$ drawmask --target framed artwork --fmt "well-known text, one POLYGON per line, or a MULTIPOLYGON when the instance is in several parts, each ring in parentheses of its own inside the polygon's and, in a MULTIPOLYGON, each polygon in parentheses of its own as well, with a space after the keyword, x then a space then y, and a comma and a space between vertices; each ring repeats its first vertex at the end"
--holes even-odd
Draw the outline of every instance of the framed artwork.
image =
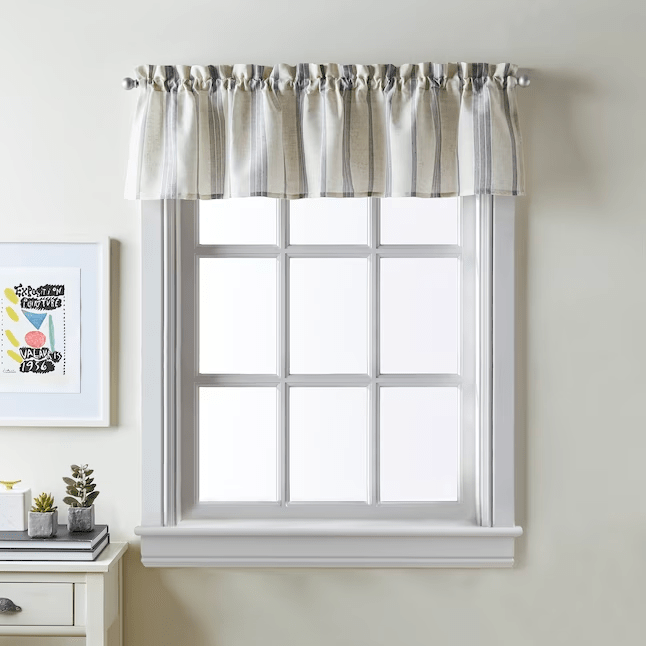
POLYGON ((110 239, 100 241, 64 242, 0 242, 0 426, 110 426, 110 239))

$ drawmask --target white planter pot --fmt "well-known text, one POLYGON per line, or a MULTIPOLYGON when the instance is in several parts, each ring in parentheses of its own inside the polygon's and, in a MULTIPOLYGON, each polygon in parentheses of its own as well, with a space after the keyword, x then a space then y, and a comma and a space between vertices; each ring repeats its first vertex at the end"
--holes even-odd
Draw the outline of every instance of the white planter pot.
POLYGON ((89 532, 95 529, 95 523, 94 504, 89 507, 70 507, 68 510, 68 532, 89 532))
POLYGON ((43 513, 30 511, 28 517, 28 535, 33 538, 49 538, 56 536, 58 527, 58 511, 57 511, 43 513))

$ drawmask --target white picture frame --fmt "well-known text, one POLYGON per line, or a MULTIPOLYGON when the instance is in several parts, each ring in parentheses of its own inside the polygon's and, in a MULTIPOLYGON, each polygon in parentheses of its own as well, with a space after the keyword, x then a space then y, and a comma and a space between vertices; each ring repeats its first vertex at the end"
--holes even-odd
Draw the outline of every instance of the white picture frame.
POLYGON ((49 427, 110 427, 111 396, 110 385, 110 261, 111 239, 75 239, 71 241, 39 240, 0 242, 0 269, 19 268, 80 268, 80 392, 69 393, 17 392, 0 392, 0 427, 14 426, 49 427))

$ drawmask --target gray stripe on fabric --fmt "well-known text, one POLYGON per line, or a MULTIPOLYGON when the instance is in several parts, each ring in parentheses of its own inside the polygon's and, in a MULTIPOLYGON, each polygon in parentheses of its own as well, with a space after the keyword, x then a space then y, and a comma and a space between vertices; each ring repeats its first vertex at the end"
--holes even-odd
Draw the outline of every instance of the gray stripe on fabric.
POLYGON ((510 64, 506 64, 504 70, 504 77, 502 89, 503 95, 503 106, 507 123, 509 130, 512 167, 512 183, 511 187, 512 191, 512 195, 518 195, 517 158, 516 142, 512 120, 508 92, 508 84, 510 64))
POLYGON ((476 64, 472 73, 472 82, 474 94, 474 119, 476 127, 474 142, 475 147, 474 160, 474 186, 476 194, 482 194, 484 186, 484 147, 485 149, 484 134, 483 103, 482 97, 480 73, 480 64, 476 64))
POLYGON ((479 98, 477 91, 477 83, 472 69, 472 73, 470 81, 472 88, 472 96, 473 114, 472 114, 474 133, 473 140, 474 157, 473 162, 474 186, 474 194, 479 194, 480 182, 480 166, 479 162, 480 156, 480 125, 479 108, 478 104, 479 98))
MULTIPOLYGON (((304 196, 308 194, 307 175, 304 147, 303 121, 304 117, 303 112, 304 96, 305 74, 306 64, 297 64, 297 77, 295 81, 296 104, 297 118, 297 137, 299 177, 299 195, 304 196)), ((285 185, 285 192, 287 195, 287 185, 285 185)))
POLYGON ((368 114, 368 188, 367 192, 369 196, 373 196, 374 188, 375 162, 374 157, 374 142, 373 119, 372 90, 372 80, 373 82, 372 66, 370 66, 367 81, 367 91, 366 98, 368 114))
POLYGON ((327 89, 327 79, 324 65, 320 65, 321 78, 320 83, 321 105, 322 109, 321 122, 321 147, 320 196, 324 197, 327 190, 327 89))
POLYGON ((435 147, 433 177, 431 191, 431 197, 441 197, 441 181, 442 133, 441 114, 439 98, 439 93, 441 90, 444 76, 443 71, 443 66, 439 66, 439 74, 435 75, 435 65, 432 69, 433 75, 431 79, 430 95, 431 103, 431 111, 434 127, 435 147))
POLYGON ((411 196, 415 196, 417 192, 417 171, 418 167, 417 144, 417 80, 416 75, 417 69, 417 65, 413 65, 411 73, 410 86, 411 118, 411 188, 410 186, 411 196))
POLYGON ((219 84, 219 73, 216 67, 208 66, 211 81, 209 91, 209 118, 213 125, 213 134, 215 145, 215 149, 210 151, 211 173, 211 199, 222 197, 223 188, 222 173, 222 158, 224 150, 224 145, 222 129, 222 125, 223 117, 218 106, 220 89, 219 84))
POLYGON ((389 63, 386 67, 386 83, 385 87, 386 99, 386 122, 385 126, 386 134, 386 176, 384 197, 392 197, 392 160, 391 137, 392 115, 392 103, 394 94, 396 67, 389 63))
POLYGON ((216 171, 216 150, 219 150, 219 145, 216 141, 216 135, 215 116, 213 110, 213 87, 215 82, 213 66, 208 66, 209 75, 210 77, 208 89, 208 122, 209 136, 210 182, 210 196, 213 197, 216 193, 216 180, 217 176, 216 171))
MULTIPOLYGON (((464 93, 464 89, 465 83, 461 65, 457 65, 457 73, 459 81, 459 103, 461 108, 464 93)), ((455 157, 456 163, 456 167, 455 171, 457 176, 456 179, 456 184, 457 194, 460 195, 461 194, 460 187, 460 166, 459 149, 459 145, 456 145, 455 157)), ((459 140, 459 113, 458 115, 458 142, 459 140)))
POLYGON ((343 197, 353 197, 354 193, 351 170, 350 150, 351 136, 351 116, 352 102, 353 82, 352 78, 353 74, 353 68, 349 65, 343 65, 343 76, 340 80, 342 85, 344 113, 343 118, 342 151, 342 165, 343 197))
POLYGON ((259 189, 260 195, 267 196, 268 170, 268 163, 267 140, 263 100, 264 102, 263 84, 264 66, 259 66, 258 71, 259 80, 256 90, 258 96, 258 100, 257 104, 258 108, 259 146, 260 179, 259 184, 259 189))
POLYGON ((491 95, 488 82, 488 76, 485 76, 487 66, 483 63, 483 74, 482 78, 483 86, 484 117, 485 153, 485 190, 486 194, 492 194, 492 173, 493 169, 492 156, 492 130, 491 107, 491 95))
POLYGON ((257 142, 258 138, 257 127, 257 116, 256 112, 257 96, 255 89, 255 83, 256 66, 252 64, 252 72, 249 84, 250 103, 249 120, 250 118, 249 129, 249 192, 250 196, 255 196, 258 189, 258 151, 257 142))
POLYGON ((220 198, 224 197, 226 190, 227 152, 227 135, 224 106, 223 92, 225 91, 224 86, 224 81, 216 69, 215 90, 214 96, 216 111, 216 140, 219 144, 216 158, 217 162, 216 197, 220 198))

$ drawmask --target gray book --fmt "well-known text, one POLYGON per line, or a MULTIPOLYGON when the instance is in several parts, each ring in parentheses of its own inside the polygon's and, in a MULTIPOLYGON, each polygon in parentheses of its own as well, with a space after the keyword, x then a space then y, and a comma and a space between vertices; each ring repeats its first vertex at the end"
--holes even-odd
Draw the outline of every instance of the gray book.
POLYGON ((0 562, 5 561, 91 561, 95 560, 109 543, 109 534, 105 534, 93 550, 87 550, 83 549, 79 550, 66 549, 58 550, 47 549, 43 550, 35 549, 0 549, 0 562))
POLYGON ((0 550, 12 549, 29 550, 51 550, 58 551, 63 550, 86 551, 92 551, 97 545, 108 533, 108 525, 96 525, 92 532, 69 532, 66 526, 58 524, 57 536, 48 538, 30 538, 27 531, 0 531, 0 550))

